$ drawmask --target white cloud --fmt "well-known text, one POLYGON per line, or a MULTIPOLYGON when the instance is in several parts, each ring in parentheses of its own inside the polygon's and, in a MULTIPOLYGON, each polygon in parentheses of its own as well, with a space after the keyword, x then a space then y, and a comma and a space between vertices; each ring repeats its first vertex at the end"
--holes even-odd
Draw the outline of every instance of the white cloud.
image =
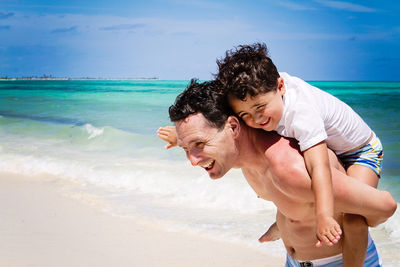
MULTIPOLYGON (((129 30, 140 30, 139 34, 145 34, 149 35, 154 34, 160 35, 161 34, 181 34, 181 33, 204 36, 210 36, 232 34, 248 31, 251 26, 243 21, 224 19, 208 19, 188 20, 154 17, 140 17, 132 18, 120 16, 106 15, 62 14, 62 16, 58 15, 40 15, 18 13, 10 19, 6 25, 10 25, 14 32, 23 35, 23 33, 29 34, 32 33, 31 37, 35 37, 34 33, 44 34, 54 32, 60 33, 64 32, 68 32, 79 29, 79 31, 89 34, 106 36, 110 34, 119 33, 129 30)), ((38 43, 41 36, 37 36, 38 43)))
POLYGON ((139 28, 142 28, 146 26, 145 24, 141 23, 137 23, 135 24, 122 24, 105 27, 100 28, 100 30, 111 31, 127 30, 131 30, 139 28))
POLYGON ((338 34, 316 32, 314 33, 298 32, 294 32, 290 33, 288 32, 284 33, 280 32, 259 33, 258 35, 264 37, 263 39, 267 40, 292 41, 302 41, 306 40, 307 41, 311 40, 320 41, 324 40, 349 41, 361 41, 384 40, 391 39, 392 33, 388 31, 385 32, 381 31, 382 32, 358 33, 336 33, 338 34))
POLYGON ((308 10, 316 10, 316 8, 314 7, 293 2, 285 1, 278 1, 276 4, 287 8, 293 10, 301 11, 308 10))
POLYGON ((170 2, 176 5, 184 6, 188 6, 200 8, 213 9, 225 9, 228 7, 222 3, 220 3, 216 1, 195 0, 171 0, 170 2))
POLYGON ((366 13, 377 12, 377 10, 375 9, 360 5, 347 2, 340 1, 322 0, 316 0, 316 2, 320 3, 320 4, 330 8, 348 11, 353 12, 362 12, 366 13))
POLYGON ((76 26, 71 26, 73 27, 63 28, 58 28, 51 31, 51 33, 61 33, 76 32, 78 27, 76 26))

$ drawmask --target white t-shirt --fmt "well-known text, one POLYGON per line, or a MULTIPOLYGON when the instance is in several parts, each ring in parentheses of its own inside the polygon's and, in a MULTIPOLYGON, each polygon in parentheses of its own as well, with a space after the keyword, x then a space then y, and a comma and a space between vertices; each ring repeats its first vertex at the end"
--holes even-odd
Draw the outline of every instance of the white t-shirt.
POLYGON ((361 117, 346 104, 335 97, 315 87, 296 77, 291 76, 286 73, 280 73, 281 78, 283 78, 286 89, 283 99, 284 107, 282 117, 275 130, 282 136, 294 138, 298 140, 301 151, 306 150, 322 141, 326 142, 328 147, 338 155, 342 154, 359 146, 366 142, 369 138, 372 132, 368 125, 363 121, 361 117))

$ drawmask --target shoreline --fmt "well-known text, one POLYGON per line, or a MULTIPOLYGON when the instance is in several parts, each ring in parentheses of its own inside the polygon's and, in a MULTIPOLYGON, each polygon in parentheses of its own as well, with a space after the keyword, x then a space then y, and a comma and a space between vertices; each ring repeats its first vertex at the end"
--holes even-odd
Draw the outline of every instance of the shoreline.
POLYGON ((159 79, 157 78, 0 78, 0 81, 126 81, 159 81, 159 79))
POLYGON ((5 173, 0 173, 0 210, 2 217, 0 221, 0 231, 2 235, 0 242, 0 261, 3 265, 12 267, 23 266, 69 266, 200 266, 222 267, 239 266, 258 266, 266 263, 270 266, 283 266, 284 255, 277 257, 243 245, 208 239, 201 236, 180 231, 174 232, 163 229, 161 225, 145 223, 139 218, 114 216, 104 211, 100 207, 63 194, 63 187, 69 186, 66 182, 54 177, 28 177, 20 175, 5 173))

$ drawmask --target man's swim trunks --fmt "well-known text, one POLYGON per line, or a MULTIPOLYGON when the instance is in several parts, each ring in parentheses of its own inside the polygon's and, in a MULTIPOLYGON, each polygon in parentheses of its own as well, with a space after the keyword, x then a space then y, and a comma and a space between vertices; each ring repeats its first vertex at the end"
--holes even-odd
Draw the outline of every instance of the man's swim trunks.
MULTIPOLYGON (((286 267, 343 267, 343 258, 342 254, 337 255, 325 258, 308 261, 298 261, 293 258, 287 253, 286 267)), ((364 267, 381 267, 382 265, 378 252, 374 243, 370 235, 368 235, 368 245, 366 258, 364 263, 364 267)))

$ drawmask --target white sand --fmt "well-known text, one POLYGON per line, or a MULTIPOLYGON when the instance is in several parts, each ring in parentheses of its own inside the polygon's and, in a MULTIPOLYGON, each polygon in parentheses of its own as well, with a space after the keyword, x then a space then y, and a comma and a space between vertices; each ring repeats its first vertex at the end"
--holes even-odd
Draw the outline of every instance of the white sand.
POLYGON ((19 176, 4 173, 0 175, 0 265, 9 267, 26 266, 32 267, 61 266, 75 267, 84 266, 111 266, 115 267, 132 266, 216 266, 220 267, 229 266, 284 266, 284 255, 268 256, 260 251, 248 247, 226 242, 220 242, 185 233, 169 232, 155 225, 146 225, 131 218, 113 216, 100 210, 96 207, 72 198, 64 196, 60 193, 60 182, 56 179, 45 179, 19 176))

